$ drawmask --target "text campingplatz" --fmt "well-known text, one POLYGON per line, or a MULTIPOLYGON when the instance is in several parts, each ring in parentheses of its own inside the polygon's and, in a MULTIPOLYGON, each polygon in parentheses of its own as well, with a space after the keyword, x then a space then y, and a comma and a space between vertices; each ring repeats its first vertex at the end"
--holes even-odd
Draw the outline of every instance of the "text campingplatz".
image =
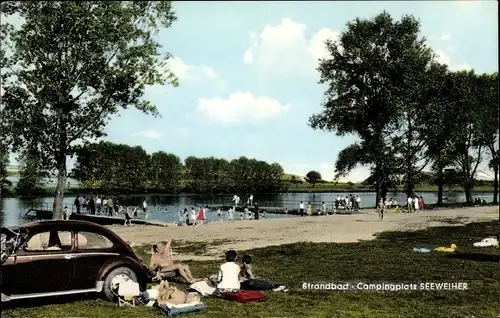
POLYGON ((316 283, 302 282, 302 290, 327 291, 389 291, 393 292, 404 291, 464 291, 469 289, 469 284, 466 282, 423 282, 413 283, 375 282, 354 281, 350 282, 328 282, 316 283))

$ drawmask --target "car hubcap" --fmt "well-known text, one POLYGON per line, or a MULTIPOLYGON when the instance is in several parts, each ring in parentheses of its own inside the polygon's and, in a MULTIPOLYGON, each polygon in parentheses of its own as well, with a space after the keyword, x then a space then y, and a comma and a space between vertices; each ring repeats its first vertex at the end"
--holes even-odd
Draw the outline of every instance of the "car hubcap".
POLYGON ((130 281, 132 281, 132 280, 128 275, 124 274, 119 274, 112 279, 111 284, 111 291, 112 291, 114 295, 118 296, 118 292, 119 284, 122 283, 130 281))

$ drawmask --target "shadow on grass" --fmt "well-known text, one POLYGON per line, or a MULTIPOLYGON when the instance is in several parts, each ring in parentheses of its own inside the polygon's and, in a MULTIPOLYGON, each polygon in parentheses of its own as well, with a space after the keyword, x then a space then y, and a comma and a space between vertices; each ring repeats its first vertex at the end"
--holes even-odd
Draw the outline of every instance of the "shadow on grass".
POLYGON ((477 261, 482 262, 494 262, 499 263, 500 261, 500 257, 499 255, 495 255, 479 253, 458 253, 454 254, 448 256, 451 258, 455 258, 465 260, 477 261))
MULTIPOLYGON (((267 300, 262 303, 239 304, 208 297, 202 298, 208 309, 188 317, 238 317, 242 316, 257 317, 423 317, 496 317, 500 312, 498 301, 500 297, 500 264, 490 261, 480 261, 460 256, 479 254, 472 244, 488 236, 497 236, 500 228, 499 221, 468 224, 462 227, 443 227, 411 232, 386 232, 379 234, 375 240, 348 244, 302 243, 270 247, 238 252, 251 254, 255 272, 259 276, 286 284, 291 291, 287 293, 266 293, 267 300), (346 282, 412 282, 469 282, 470 289, 463 291, 368 292, 335 292, 303 290, 303 283, 329 282, 346 282), (458 247, 456 256, 435 252, 423 254, 411 251, 415 247, 427 247, 448 246, 454 242, 458 247)), ((165 317, 158 309, 145 307, 123 308, 102 300, 83 300, 70 303, 43 305, 37 307, 9 309, 2 311, 2 316, 15 317, 87 317, 97 318, 126 317, 165 317)), ((204 261, 200 262, 185 262, 191 266, 194 276, 205 277, 217 272, 222 261, 204 261)), ((481 248, 482 255, 498 255, 498 248, 481 248)), ((147 264, 151 255, 145 253, 142 246, 142 257, 147 264)))

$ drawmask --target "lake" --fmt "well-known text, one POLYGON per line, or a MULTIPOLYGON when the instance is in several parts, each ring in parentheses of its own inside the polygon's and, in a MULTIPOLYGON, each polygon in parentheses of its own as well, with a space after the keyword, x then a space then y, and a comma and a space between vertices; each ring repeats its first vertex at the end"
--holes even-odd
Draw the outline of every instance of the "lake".
MULTIPOLYGON (((189 195, 177 195, 173 196, 148 196, 149 214, 149 219, 170 222, 178 222, 178 211, 185 208, 189 210, 193 207, 199 205, 205 205, 220 204, 231 205, 232 195, 211 196, 189 195)), ((360 207, 375 207, 375 193, 371 192, 353 193, 291 193, 256 195, 254 199, 261 207, 271 206, 292 209, 297 209, 301 200, 305 203, 312 202, 315 211, 320 207, 322 200, 326 203, 329 210, 332 208, 337 195, 359 195, 361 199, 360 207)), ((0 222, 2 226, 13 226, 20 225, 30 220, 23 218, 24 211, 34 206, 38 206, 42 203, 51 209, 53 198, 26 199, 12 198, 1 198, 0 203, 0 222)), ((445 202, 456 203, 465 201, 465 193, 455 192, 444 193, 446 198, 445 202)), ((141 205, 144 196, 127 197, 119 198, 119 204, 124 205, 141 205)), ((422 196, 427 204, 434 204, 437 200, 437 192, 424 192, 416 194, 422 196)), ((388 197, 397 200, 400 205, 406 204, 406 195, 402 193, 390 193, 388 197)), ((491 202, 493 198, 493 193, 475 192, 472 196, 491 202)), ((297 217, 292 215, 266 213, 266 218, 297 217)), ((217 219, 216 211, 207 211, 207 223, 217 219)), ((68 197, 64 199, 64 204, 70 209, 76 197, 68 197)), ((240 206, 245 204, 248 196, 240 195, 241 199, 240 206)), ((235 213, 235 219, 239 219, 239 213, 235 213)))

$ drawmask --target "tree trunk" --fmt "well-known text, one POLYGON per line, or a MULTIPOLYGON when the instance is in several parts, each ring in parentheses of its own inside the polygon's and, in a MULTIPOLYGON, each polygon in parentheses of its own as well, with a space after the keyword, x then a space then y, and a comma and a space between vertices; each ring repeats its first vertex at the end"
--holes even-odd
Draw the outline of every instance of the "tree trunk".
POLYGON ((438 176, 437 175, 438 194, 437 205, 440 206, 443 204, 443 191, 444 185, 443 170, 440 166, 437 172, 438 176))
POLYGON ((471 204, 473 202, 472 193, 472 186, 471 182, 466 182, 463 187, 464 189, 465 194, 466 198, 466 202, 467 204, 471 204))
MULTIPOLYGON (((494 204, 498 204, 498 200, 499 182, 498 176, 499 174, 499 169, 498 165, 495 164, 493 168, 494 168, 494 180, 493 189, 494 187, 493 194, 493 202, 494 204)), ((500 220, 500 217, 499 218, 500 220)))
POLYGON ((413 168, 412 159, 411 155, 412 151, 411 147, 413 134, 411 119, 411 117, 407 113, 408 131, 407 143, 406 164, 406 193, 409 197, 413 195, 413 187, 414 189, 413 180, 413 168))
POLYGON ((58 164, 58 170, 57 183, 54 200, 53 207, 53 220, 61 220, 62 218, 63 205, 64 193, 66 183, 67 175, 66 158, 65 154, 59 155, 58 164))

